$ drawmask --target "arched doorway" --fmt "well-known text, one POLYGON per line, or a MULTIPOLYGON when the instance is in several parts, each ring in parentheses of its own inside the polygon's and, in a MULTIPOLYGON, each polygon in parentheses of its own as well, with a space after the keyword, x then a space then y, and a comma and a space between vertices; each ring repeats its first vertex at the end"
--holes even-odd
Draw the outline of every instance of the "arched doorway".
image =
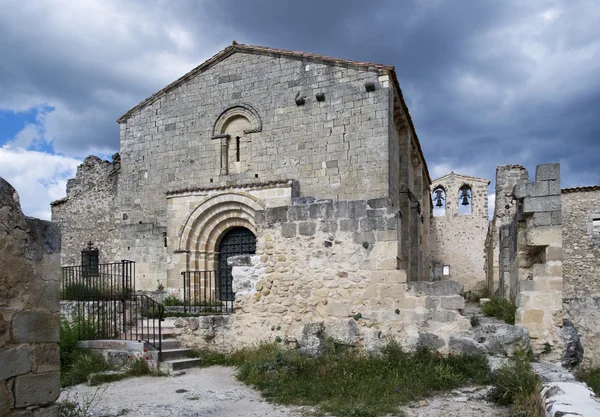
POLYGON ((255 254, 256 250, 256 237, 250 230, 244 227, 234 227, 226 232, 221 239, 218 248, 218 252, 217 273, 219 294, 221 301, 233 301, 235 295, 232 290, 232 269, 227 263, 227 259, 232 256, 247 254, 255 254))

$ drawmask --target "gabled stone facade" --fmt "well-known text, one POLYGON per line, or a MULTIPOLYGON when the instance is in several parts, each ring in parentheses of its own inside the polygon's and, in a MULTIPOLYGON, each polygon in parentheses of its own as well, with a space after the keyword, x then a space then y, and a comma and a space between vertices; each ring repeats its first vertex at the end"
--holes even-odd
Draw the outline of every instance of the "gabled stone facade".
POLYGON ((431 222, 430 239, 431 279, 436 280, 454 280, 464 285, 466 291, 480 293, 486 286, 486 260, 484 248, 488 229, 488 186, 490 182, 484 179, 470 176, 462 175, 453 172, 433 181, 431 187, 434 208, 431 222), (462 195, 461 189, 466 190, 466 197, 462 195), (442 203, 441 207, 435 206, 442 203))

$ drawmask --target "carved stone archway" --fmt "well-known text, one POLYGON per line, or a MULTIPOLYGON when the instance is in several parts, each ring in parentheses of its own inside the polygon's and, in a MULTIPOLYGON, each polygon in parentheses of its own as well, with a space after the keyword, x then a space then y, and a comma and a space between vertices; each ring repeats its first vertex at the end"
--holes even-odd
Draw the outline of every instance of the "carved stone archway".
POLYGON ((236 227, 244 227, 256 234, 255 212, 264 209, 264 205, 255 197, 249 194, 241 192, 226 192, 209 196, 190 214, 181 230, 178 246, 178 251, 187 253, 186 270, 214 270, 215 266, 214 262, 219 240, 229 229, 236 227))

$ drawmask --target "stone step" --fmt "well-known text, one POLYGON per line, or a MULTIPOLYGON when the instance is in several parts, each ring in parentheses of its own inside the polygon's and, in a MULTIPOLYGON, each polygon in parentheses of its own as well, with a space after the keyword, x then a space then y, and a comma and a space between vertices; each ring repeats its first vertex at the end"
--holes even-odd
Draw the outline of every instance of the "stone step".
POLYGON ((191 350, 187 348, 173 348, 167 349, 163 348, 160 354, 160 361, 165 361, 179 359, 188 359, 187 353, 191 350))
POLYGON ((200 359, 196 358, 188 358, 186 359, 179 359, 163 361, 159 363, 160 370, 166 373, 170 373, 181 370, 191 368, 198 365, 200 363, 200 359))

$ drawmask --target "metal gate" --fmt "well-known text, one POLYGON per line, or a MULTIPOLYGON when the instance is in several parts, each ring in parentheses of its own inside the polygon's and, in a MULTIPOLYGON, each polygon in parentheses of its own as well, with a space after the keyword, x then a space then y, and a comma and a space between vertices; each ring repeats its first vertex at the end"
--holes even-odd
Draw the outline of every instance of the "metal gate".
POLYGON ((219 293, 221 301, 233 301, 235 295, 232 290, 232 268, 227 263, 227 259, 232 256, 247 254, 255 254, 256 250, 256 238, 251 231, 243 227, 239 227, 229 230, 223 237, 219 245, 218 264, 217 272, 219 293))

